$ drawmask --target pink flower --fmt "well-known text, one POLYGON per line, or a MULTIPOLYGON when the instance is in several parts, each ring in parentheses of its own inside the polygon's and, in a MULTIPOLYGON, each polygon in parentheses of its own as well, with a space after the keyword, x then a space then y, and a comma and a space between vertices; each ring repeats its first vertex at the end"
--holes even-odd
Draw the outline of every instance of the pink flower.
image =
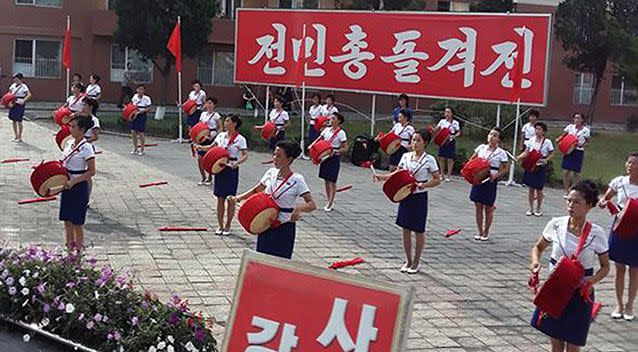
POLYGON ((96 324, 92 321, 90 321, 86 324, 86 328, 89 330, 93 329, 93 328, 95 325, 96 324))
POLYGON ((96 313, 94 317, 92 318, 97 322, 101 322, 103 317, 100 313, 96 313))
POLYGON ((131 320, 131 325, 133 326, 137 326, 137 325, 139 321, 138 317, 136 316, 134 316, 131 320))
POLYGON ((113 334, 113 338, 115 341, 119 341, 121 338, 122 337, 120 333, 118 332, 120 331, 114 331, 113 334))

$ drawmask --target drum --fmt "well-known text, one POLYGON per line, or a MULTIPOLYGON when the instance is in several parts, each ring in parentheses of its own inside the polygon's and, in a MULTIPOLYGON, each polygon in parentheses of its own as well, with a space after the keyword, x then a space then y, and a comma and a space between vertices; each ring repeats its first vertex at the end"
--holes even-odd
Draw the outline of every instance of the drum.
POLYGON ((133 115, 138 109, 136 105, 132 103, 129 103, 123 108, 122 113, 123 118, 127 121, 131 121, 133 119, 133 115))
POLYGON ((69 123, 71 119, 70 115, 73 113, 68 107, 61 107, 56 110, 55 110, 53 114, 54 116, 54 120, 59 126, 65 125, 69 123))
POLYGON ((327 121, 331 120, 329 116, 320 116, 316 118, 315 121, 314 127, 316 131, 320 133, 322 128, 326 125, 327 121))
POLYGON ((57 161, 44 162, 34 168, 30 178, 31 183, 33 188, 38 195, 42 197, 50 196, 61 192, 65 183, 70 179, 68 172, 61 162, 56 160, 57 161))
POLYGON ((16 98, 15 94, 11 93, 7 93, 2 97, 1 101, 1 105, 5 108, 9 108, 9 104, 12 102, 15 102, 17 98, 16 98))
POLYGON ((217 174, 223 170, 229 160, 229 153, 227 149, 218 146, 210 148, 202 158, 202 165, 205 171, 211 174, 217 174))
POLYGON ((401 138, 393 132, 386 133, 388 134, 381 133, 379 141, 380 143, 380 147, 386 154, 391 155, 395 153, 399 149, 401 145, 401 138))
POLYGON ((264 140, 268 140, 272 138, 275 135, 277 128, 274 122, 270 121, 261 126, 261 136, 264 140))
POLYGON ((325 140, 319 140, 311 146, 310 151, 310 155, 313 163, 316 165, 320 164, 331 156, 332 150, 331 143, 325 140))
POLYGON ((210 135, 210 131, 207 123, 203 122, 199 122, 196 124, 190 129, 189 134, 190 138, 194 143, 199 144, 203 143, 210 135))
POLYGON ((198 106, 197 107, 197 102, 194 100, 189 100, 183 104, 182 108, 185 113, 189 116, 193 115, 196 111, 198 106))
POLYGON ((574 135, 570 134, 567 134, 562 137, 558 143, 558 149, 565 155, 569 155, 576 147, 578 142, 578 138, 574 135))
POLYGON ((542 312, 547 314, 556 319, 560 318, 564 310, 571 299, 576 289, 580 286, 585 270, 579 261, 565 257, 562 257, 556 265, 553 271, 549 276, 536 295, 534 299, 534 304, 540 308, 542 312))
POLYGON ((613 230, 616 234, 623 238, 632 238, 638 234, 638 198, 632 198, 634 199, 629 199, 619 214, 617 219, 614 225, 613 230))
POLYGON ((272 197, 264 192, 260 192, 251 196, 245 200, 238 212, 238 219, 240 223, 246 231, 252 234, 260 234, 272 227, 277 226, 278 222, 279 208, 278 206, 272 197))
POLYGON ((434 137, 433 140, 436 145, 440 147, 447 143, 448 142, 448 138, 451 134, 449 128, 441 128, 438 132, 434 137))
POLYGON ((57 133, 55 137, 56 143, 58 146, 60 150, 64 150, 65 146, 66 146, 68 141, 73 139, 70 128, 68 125, 63 125, 57 133))
POLYGON ((396 203, 400 202, 414 192, 416 185, 416 181, 412 174, 407 170, 401 170, 396 172, 389 178, 384 182, 383 187, 383 191, 390 201, 396 203))
POLYGON ((487 159, 479 158, 474 158, 466 163, 463 167, 461 171, 461 175, 472 185, 479 185, 486 179, 490 176, 490 163, 487 159))
POLYGON ((526 158, 522 160, 522 166, 524 170, 528 172, 532 172, 536 167, 538 162, 539 162, 542 157, 542 155, 538 150, 534 149, 532 149, 528 154, 526 158))

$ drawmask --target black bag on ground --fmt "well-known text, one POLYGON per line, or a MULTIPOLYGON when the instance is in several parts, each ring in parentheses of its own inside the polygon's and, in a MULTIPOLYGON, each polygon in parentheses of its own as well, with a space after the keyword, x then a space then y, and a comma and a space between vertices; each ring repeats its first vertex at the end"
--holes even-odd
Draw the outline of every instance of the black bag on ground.
POLYGON ((374 141, 373 139, 366 135, 360 135, 355 138, 352 148, 351 153, 351 162, 355 165, 360 166, 363 162, 372 160, 376 165, 378 162, 378 155, 375 159, 374 155, 378 153, 379 143, 374 141))

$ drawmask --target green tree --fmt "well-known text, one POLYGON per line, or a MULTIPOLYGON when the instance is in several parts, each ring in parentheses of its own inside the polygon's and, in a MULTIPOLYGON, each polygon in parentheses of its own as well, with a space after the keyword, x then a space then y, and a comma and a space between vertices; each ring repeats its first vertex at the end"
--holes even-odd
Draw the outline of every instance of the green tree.
POLYGON ((161 103, 166 104, 168 89, 168 77, 174 64, 174 58, 166 47, 168 39, 176 23, 177 16, 181 16, 181 31, 182 55, 189 57, 194 57, 206 46, 212 27, 211 19, 216 11, 216 2, 208 0, 143 0, 127 1, 119 0, 114 3, 113 7, 118 17, 117 26, 114 35, 114 42, 118 45, 136 50, 147 59, 152 61, 154 65, 161 74, 163 79, 163 87, 161 97, 161 103))
POLYGON ((638 1, 634 0, 615 0, 612 5, 611 10, 614 15, 617 36, 615 43, 619 50, 616 56, 616 67, 619 73, 632 83, 638 86, 638 1))
POLYGON ((470 12, 498 12, 502 13, 509 12, 513 11, 514 3, 513 5, 513 0, 482 0, 476 3, 475 3, 470 6, 470 12))
POLYGON ((342 8, 346 9, 369 10, 403 11, 424 10, 426 5, 424 0, 348 0, 339 1, 342 8))

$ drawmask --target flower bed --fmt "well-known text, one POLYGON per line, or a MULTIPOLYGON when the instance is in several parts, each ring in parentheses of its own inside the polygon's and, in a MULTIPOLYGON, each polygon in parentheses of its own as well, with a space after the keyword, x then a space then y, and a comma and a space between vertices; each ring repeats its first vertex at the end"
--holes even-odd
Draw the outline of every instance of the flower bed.
POLYGON ((200 313, 194 314, 189 311, 187 302, 176 295, 166 304, 160 302, 156 296, 148 292, 141 293, 132 289, 132 283, 127 275, 114 273, 109 265, 96 269, 96 261, 67 255, 59 249, 51 250, 31 246, 24 249, 11 250, 3 249, 0 253, 0 314, 9 319, 29 324, 35 324, 41 329, 87 347, 102 351, 142 351, 146 352, 167 351, 217 351, 216 342, 208 329, 210 322, 200 313))

